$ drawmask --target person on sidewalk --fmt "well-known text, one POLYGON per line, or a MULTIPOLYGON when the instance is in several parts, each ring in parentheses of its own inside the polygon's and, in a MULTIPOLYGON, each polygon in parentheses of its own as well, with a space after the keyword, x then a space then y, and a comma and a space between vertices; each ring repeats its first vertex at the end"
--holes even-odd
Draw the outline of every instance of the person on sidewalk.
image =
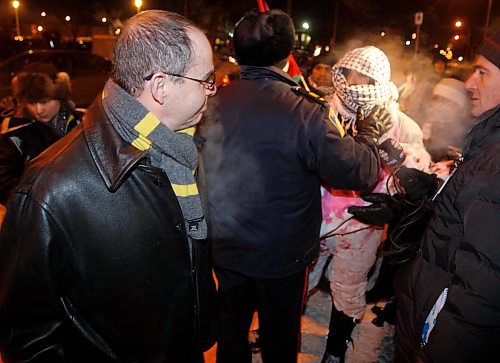
MULTIPOLYGON (((426 229, 419 253, 405 271, 398 276, 395 286, 397 309, 395 342, 396 342, 396 362, 487 362, 500 356, 500 255, 499 250, 500 232, 500 32, 497 26, 491 37, 486 38, 474 62, 475 71, 464 84, 472 99, 471 109, 476 121, 466 140, 461 159, 454 173, 439 190, 432 203, 432 218, 426 229)), ((413 176, 406 181, 411 184, 426 176, 413 169, 413 176)))
POLYGON ((192 127, 199 122, 207 104, 207 98, 215 94, 215 77, 211 47, 202 30, 180 15, 160 10, 140 12, 130 19, 117 40, 114 50, 114 70, 102 93, 89 108, 82 123, 30 163, 7 204, 7 212, 0 235, 0 351, 5 362, 175 362, 198 363, 203 361, 202 351, 214 344, 215 288, 208 256, 207 228, 196 178, 198 155, 192 127))
POLYGON ((241 66, 241 79, 221 89, 216 98, 218 105, 213 120, 208 120, 202 134, 207 140, 202 154, 206 172, 211 233, 215 271, 219 283, 218 290, 221 313, 221 335, 218 342, 217 363, 251 363, 251 352, 248 343, 248 332, 254 311, 258 311, 261 351, 264 362, 294 363, 297 359, 300 333, 300 323, 307 267, 317 253, 321 220, 321 206, 320 185, 324 181, 339 189, 367 189, 378 179, 379 162, 376 141, 390 125, 371 118, 358 120, 358 135, 354 138, 348 136, 333 115, 327 103, 303 89, 283 71, 294 43, 294 31, 292 19, 281 10, 273 10, 262 13, 250 12, 239 21, 234 32, 234 46, 238 62, 241 66))

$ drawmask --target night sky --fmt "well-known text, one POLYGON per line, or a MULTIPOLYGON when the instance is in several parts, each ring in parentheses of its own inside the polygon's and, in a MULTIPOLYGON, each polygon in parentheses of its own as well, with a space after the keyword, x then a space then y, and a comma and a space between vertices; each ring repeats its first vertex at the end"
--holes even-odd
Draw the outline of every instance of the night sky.
MULTIPOLYGON (((339 1, 338 12, 337 41, 341 42, 357 34, 371 33, 378 34, 382 31, 405 38, 415 31, 414 16, 416 11, 424 11, 424 22, 421 29, 427 43, 441 42, 451 35, 454 21, 460 18, 467 27, 463 31, 470 31, 472 42, 478 42, 482 38, 488 5, 488 0, 324 0, 315 2, 310 0, 292 0, 292 16, 299 27, 305 20, 311 24, 310 32, 315 42, 328 42, 333 32, 335 4, 339 1)), ((37 15, 41 9, 59 13, 70 12, 72 16, 86 17, 85 21, 98 21, 97 13, 110 14, 124 18, 135 14, 134 0, 108 0, 104 1, 86 0, 48 0, 43 2, 34 0, 22 0, 22 16, 26 18, 28 13, 37 15)), ((201 24, 211 8, 218 6, 226 14, 215 19, 223 18, 230 24, 235 22, 243 13, 245 9, 256 6, 256 0, 189 0, 192 20, 201 24)), ((182 13, 183 0, 144 0, 143 9, 156 8, 170 10, 182 13)), ((490 24, 498 22, 500 14, 499 4, 500 0, 492 0, 491 17, 490 24)), ((287 0, 267 0, 270 6, 287 10, 287 0)), ((0 0, 0 8, 10 8, 10 1, 0 0)), ((8 12, 0 12, 0 19, 10 19, 8 12)))

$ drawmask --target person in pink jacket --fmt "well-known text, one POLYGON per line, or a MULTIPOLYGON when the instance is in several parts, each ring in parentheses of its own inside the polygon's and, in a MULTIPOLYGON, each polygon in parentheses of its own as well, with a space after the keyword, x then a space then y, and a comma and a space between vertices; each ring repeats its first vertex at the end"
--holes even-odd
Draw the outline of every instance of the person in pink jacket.
MULTIPOLYGON (((326 269, 332 292, 333 304, 326 349, 322 363, 343 362, 353 328, 364 315, 366 304, 365 294, 367 290, 368 274, 376 259, 384 228, 364 224, 353 218, 348 211, 349 206, 363 206, 369 204, 362 199, 359 192, 322 188, 322 203, 323 221, 321 230, 322 238, 319 257, 309 274, 309 290, 315 287, 319 281, 329 257, 333 256, 326 269)), ((368 116, 372 113, 385 113, 385 117, 390 117, 393 127, 379 139, 382 159, 387 161, 382 168, 378 182, 371 192, 394 194, 396 192, 392 175, 394 164, 415 168, 430 173, 432 165, 431 159, 423 144, 423 134, 418 125, 410 118, 398 110, 396 88, 390 81, 390 64, 385 54, 378 48, 370 46, 350 50, 332 69, 332 77, 335 93, 331 102, 332 109, 347 131, 355 135, 355 118, 361 113, 368 116)))

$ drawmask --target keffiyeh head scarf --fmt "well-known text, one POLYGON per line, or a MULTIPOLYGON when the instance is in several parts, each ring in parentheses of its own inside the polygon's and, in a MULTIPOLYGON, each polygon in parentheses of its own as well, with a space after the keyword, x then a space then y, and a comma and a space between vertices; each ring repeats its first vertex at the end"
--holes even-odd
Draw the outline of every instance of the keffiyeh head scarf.
POLYGON ((342 115, 343 121, 349 123, 355 120, 358 108, 361 108, 365 115, 369 115, 375 105, 382 105, 397 100, 397 90, 394 84, 390 81, 391 73, 390 63, 386 55, 379 49, 373 46, 360 47, 349 52, 336 63, 332 68, 332 79, 335 91, 334 104, 335 109, 342 115), (344 69, 353 70, 374 80, 375 84, 355 85, 349 85, 345 75, 344 69))

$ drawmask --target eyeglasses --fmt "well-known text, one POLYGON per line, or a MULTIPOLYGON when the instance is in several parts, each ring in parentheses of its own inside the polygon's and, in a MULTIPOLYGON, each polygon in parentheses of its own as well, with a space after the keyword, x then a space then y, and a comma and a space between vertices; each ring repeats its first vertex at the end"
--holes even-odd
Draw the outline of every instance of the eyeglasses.
MULTIPOLYGON (((216 87, 215 83, 216 81, 216 74, 214 70, 208 77, 206 80, 202 80, 189 77, 181 75, 164 72, 161 73, 163 73, 170 76, 182 78, 194 81, 201 84, 206 89, 210 91, 214 91, 216 87)), ((154 74, 154 73, 144 78, 145 82, 151 80, 154 74)))

